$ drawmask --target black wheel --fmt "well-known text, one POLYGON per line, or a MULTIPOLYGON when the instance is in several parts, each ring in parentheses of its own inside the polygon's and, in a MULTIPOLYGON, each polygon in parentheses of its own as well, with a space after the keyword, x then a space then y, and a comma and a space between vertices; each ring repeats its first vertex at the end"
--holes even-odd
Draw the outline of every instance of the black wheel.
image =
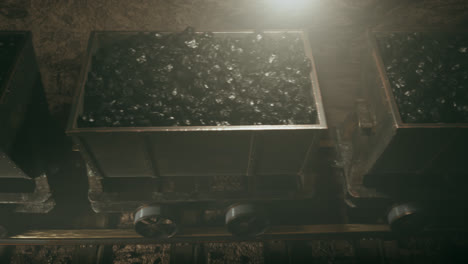
POLYGON ((419 204, 415 203, 407 203, 394 206, 389 212, 387 218, 392 230, 397 232, 406 233, 416 233, 422 231, 424 228, 426 221, 423 208, 419 204))
POLYGON ((174 220, 162 215, 161 211, 161 207, 156 205, 149 206, 145 206, 138 209, 135 214, 134 221, 135 229, 137 233, 143 236, 148 237, 154 238, 163 239, 169 238, 173 236, 177 233, 177 226, 174 220))
POLYGON ((239 204, 230 207, 226 214, 225 220, 227 227, 228 231, 237 236, 254 236, 263 234, 266 230, 269 223, 267 218, 264 213, 260 212, 254 205, 250 204, 239 204))

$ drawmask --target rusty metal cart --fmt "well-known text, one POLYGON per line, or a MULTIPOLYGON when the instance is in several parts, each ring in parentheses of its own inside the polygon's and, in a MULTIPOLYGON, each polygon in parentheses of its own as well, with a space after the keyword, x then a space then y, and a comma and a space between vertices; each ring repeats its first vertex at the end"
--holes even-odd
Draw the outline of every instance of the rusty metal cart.
MULTIPOLYGON (((49 117, 47 105, 32 45, 30 32, 0 32, 0 36, 2 40, 2 45, 11 45, 11 54, 6 54, 11 58, 2 60, 4 70, 0 85, 0 205, 2 210, 29 213, 47 213, 54 207, 55 203, 52 198, 47 178, 45 156, 47 150, 44 144, 47 133, 46 123, 49 117)), ((2 222, 7 220, 2 213, 2 222)))
POLYGON ((431 212, 437 207, 447 207, 443 200, 449 201, 449 204, 465 199, 463 188, 468 171, 465 152, 468 146, 468 123, 416 123, 404 122, 393 92, 387 73, 387 66, 382 57, 382 51, 376 36, 380 34, 403 34, 414 32, 451 36, 467 33, 441 31, 425 29, 408 30, 368 31, 368 47, 363 54, 363 87, 361 99, 357 100, 355 111, 337 132, 337 150, 341 157, 345 182, 346 201, 353 208, 363 208, 369 215, 373 211, 379 214, 388 210, 388 222, 397 228, 410 223, 421 225, 421 220, 431 218, 431 212))
MULTIPOLYGON (((310 92, 314 99, 317 112, 317 120, 316 124, 294 125, 205 126, 82 128, 78 126, 77 120, 83 110, 83 105, 86 79, 92 66, 92 58, 101 45, 101 36, 112 34, 118 39, 130 37, 138 32, 93 32, 90 38, 87 55, 84 62, 79 88, 77 92, 67 130, 67 134, 73 138, 87 165, 89 184, 89 199, 95 212, 114 213, 135 211, 135 222, 137 230, 141 235, 169 237, 177 231, 176 218, 187 208, 195 209, 201 212, 221 210, 227 210, 225 218, 229 230, 236 234, 258 234, 264 230, 267 220, 261 217, 260 211, 268 211, 275 207, 275 202, 283 202, 291 204, 299 200, 307 200, 313 197, 314 156, 320 135, 327 127, 318 83, 310 45, 305 33, 301 31, 287 31, 301 36, 306 54, 312 62, 313 69, 310 75, 312 88, 310 92)), ((215 37, 253 33, 245 30, 245 32, 214 32, 215 37)), ((274 35, 282 32, 272 31, 263 33, 274 35)))

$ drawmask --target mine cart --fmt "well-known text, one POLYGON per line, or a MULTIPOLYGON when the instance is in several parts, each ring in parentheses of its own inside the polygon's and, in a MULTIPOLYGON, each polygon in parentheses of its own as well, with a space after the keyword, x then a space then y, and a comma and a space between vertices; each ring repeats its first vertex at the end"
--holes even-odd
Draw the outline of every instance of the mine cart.
MULTIPOLYGON (((32 44, 30 32, 0 32, 0 210, 30 213, 45 213, 51 210, 55 204, 52 200, 46 173, 46 162, 45 158, 47 150, 44 144, 47 131, 46 124, 49 119, 48 109, 32 44)), ((0 222, 5 223, 6 219, 0 217, 0 222)))
POLYGON ((298 201, 305 201, 313 197, 314 156, 321 133, 327 128, 313 57, 307 35, 301 31, 288 31, 197 32, 190 28, 182 32, 92 32, 88 46, 88 52, 84 62, 79 89, 76 94, 66 134, 73 138, 87 165, 89 184, 89 199, 95 212, 107 213, 134 212, 135 227, 141 235, 156 237, 169 237, 176 233, 178 217, 188 208, 196 209, 203 219, 208 211, 223 210, 223 221, 234 234, 249 235, 262 233, 268 222, 267 215, 276 210, 275 205, 287 206, 298 201))
POLYGON ((346 184, 345 189, 348 201, 352 207, 377 208, 392 208, 388 214, 388 220, 391 224, 399 226, 408 219, 422 218, 422 211, 440 203, 429 200, 441 200, 458 201, 463 199, 468 173, 466 150, 468 146, 468 34, 464 32, 446 32, 434 30, 419 30, 368 31, 368 47, 363 56, 363 88, 361 97, 356 103, 356 111, 337 132, 338 151, 342 159, 346 184))

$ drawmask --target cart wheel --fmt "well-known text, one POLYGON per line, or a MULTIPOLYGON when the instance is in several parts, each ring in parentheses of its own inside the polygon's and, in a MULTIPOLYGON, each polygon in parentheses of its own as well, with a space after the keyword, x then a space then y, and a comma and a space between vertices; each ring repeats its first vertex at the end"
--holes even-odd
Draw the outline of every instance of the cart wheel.
POLYGON ((0 225, 0 238, 6 238, 8 234, 8 231, 4 226, 0 225))
POLYGON ((413 233, 421 231, 424 227, 425 222, 425 218, 423 214, 423 210, 421 206, 415 203, 408 203, 404 204, 401 204, 392 208, 388 214, 387 219, 393 231, 405 233, 413 233))
POLYGON ((258 211, 255 206, 251 204, 238 204, 230 207, 227 212, 225 217, 225 221, 228 229, 233 235, 240 236, 254 236, 263 234, 266 230, 268 226, 268 221, 264 214, 258 211))
POLYGON ((134 221, 135 229, 137 233, 143 236, 148 237, 154 238, 163 239, 169 238, 173 236, 177 233, 177 227, 176 223, 172 220, 166 217, 162 216, 160 206, 153 205, 151 206, 145 206, 138 209, 135 214, 134 221))

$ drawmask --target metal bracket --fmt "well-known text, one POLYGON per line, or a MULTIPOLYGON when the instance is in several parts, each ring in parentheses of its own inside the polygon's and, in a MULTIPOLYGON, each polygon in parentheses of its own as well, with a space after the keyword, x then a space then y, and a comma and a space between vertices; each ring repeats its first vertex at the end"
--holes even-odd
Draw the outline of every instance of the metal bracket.
POLYGON ((53 200, 50 188, 47 180, 47 176, 44 174, 34 179, 36 187, 33 193, 4 193, 0 194, 0 204, 10 204, 19 206, 14 211, 18 212, 46 213, 52 210, 55 205, 55 201, 53 200))

